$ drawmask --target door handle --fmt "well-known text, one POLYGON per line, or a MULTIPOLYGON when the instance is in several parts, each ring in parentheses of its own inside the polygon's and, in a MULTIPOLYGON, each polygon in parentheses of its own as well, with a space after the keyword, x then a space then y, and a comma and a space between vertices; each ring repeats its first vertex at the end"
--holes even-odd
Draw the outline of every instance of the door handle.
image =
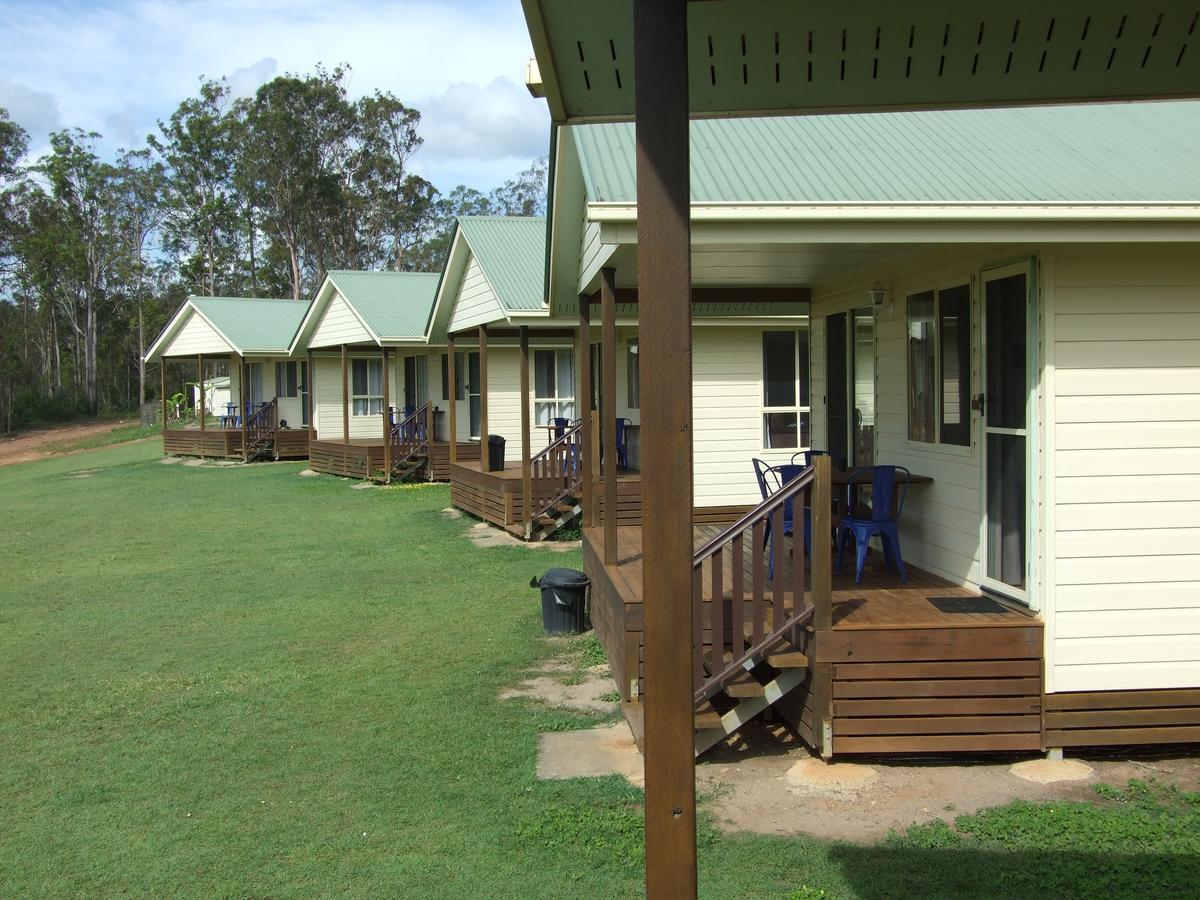
POLYGON ((971 403, 971 409, 981 415, 984 414, 986 402, 984 393, 980 393, 972 396, 971 403))

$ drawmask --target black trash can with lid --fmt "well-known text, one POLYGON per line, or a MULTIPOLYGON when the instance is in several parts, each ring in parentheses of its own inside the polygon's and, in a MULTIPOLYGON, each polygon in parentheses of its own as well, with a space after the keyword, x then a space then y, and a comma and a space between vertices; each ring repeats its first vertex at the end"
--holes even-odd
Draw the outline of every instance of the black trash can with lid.
POLYGON ((504 437, 499 435, 489 435, 487 442, 487 451, 488 467, 489 471, 502 471, 505 464, 505 445, 506 441, 504 437))
POLYGON ((544 631, 553 634, 581 632, 587 629, 586 599, 589 580, 582 571, 564 568, 554 568, 547 571, 540 579, 535 576, 529 586, 541 589, 544 631))

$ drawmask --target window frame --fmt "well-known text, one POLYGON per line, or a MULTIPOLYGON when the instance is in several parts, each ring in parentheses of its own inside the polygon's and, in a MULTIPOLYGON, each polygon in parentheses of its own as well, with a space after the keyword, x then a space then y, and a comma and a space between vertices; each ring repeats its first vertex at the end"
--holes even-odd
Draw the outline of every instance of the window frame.
POLYGON ((480 351, 466 349, 455 351, 454 357, 456 394, 462 395, 447 399, 451 402, 465 402, 467 406, 468 440, 482 441, 482 437, 479 431, 482 426, 481 415, 480 380, 478 376, 480 368, 480 351), (473 384, 471 377, 471 362, 474 356, 477 376, 473 384), (474 409, 471 407, 474 400, 474 409))
POLYGON ((300 397, 305 393, 304 386, 305 379, 304 374, 305 360, 277 360, 275 364, 276 397, 284 399, 295 399, 300 397), (289 392, 291 380, 290 370, 295 372, 295 392, 289 392))
POLYGON ((978 283, 974 274, 914 286, 903 290, 903 320, 905 383, 905 443, 909 448, 967 457, 975 456, 977 442, 974 411, 969 403, 974 396, 976 349, 976 300, 978 283), (965 394, 968 400, 965 425, 966 443, 946 442, 943 438, 945 396, 945 383, 943 377, 943 362, 942 293, 966 288, 966 317, 967 335, 965 340, 967 383, 965 394), (913 377, 909 344, 909 300, 925 293, 933 294, 933 315, 934 399, 932 417, 934 440, 928 441, 912 437, 909 400, 913 377))
POLYGON ((382 359, 367 357, 351 357, 350 362, 350 413, 351 417, 364 418, 383 415, 383 378, 387 377, 387 373, 384 369, 382 359), (355 382, 355 369, 361 362, 365 367, 365 378, 367 393, 356 393, 354 388, 355 382), (373 364, 378 367, 380 376, 378 394, 370 393, 371 369, 373 364), (358 412, 358 405, 360 401, 365 401, 366 412, 358 412), (377 399, 379 409, 372 411, 372 407, 377 399))
POLYGON ((531 392, 532 412, 532 421, 538 425, 550 425, 553 418, 562 417, 573 420, 578 418, 578 407, 576 401, 575 381, 577 377, 575 366, 574 349, 570 347, 539 347, 533 349, 534 384, 531 392), (537 361, 539 354, 552 354, 553 362, 552 369, 554 396, 538 396, 537 377, 537 361), (560 395, 559 390, 559 376, 561 364, 560 358, 564 353, 569 359, 568 369, 572 375, 572 395, 560 395), (548 406, 556 413, 543 423, 539 419, 538 414, 539 408, 548 406), (561 416, 563 405, 571 405, 574 414, 567 416, 561 416))
POLYGON ((812 430, 811 355, 811 327, 798 325, 790 327, 764 327, 759 330, 758 350, 759 362, 759 439, 760 449, 762 453, 784 452, 793 454, 811 448, 812 430), (767 363, 765 348, 765 336, 770 333, 791 333, 794 339, 793 354, 793 383, 795 404, 791 406, 767 406, 766 399, 767 363), (797 430, 795 447, 767 447, 767 436, 766 415, 771 414, 784 414, 795 413, 797 430), (807 416, 807 444, 801 443, 802 431, 801 424, 807 416), (805 354, 801 356, 801 345, 805 346, 805 354))
POLYGON ((627 410, 640 410, 640 348, 639 339, 635 337, 627 339, 626 354, 627 410))

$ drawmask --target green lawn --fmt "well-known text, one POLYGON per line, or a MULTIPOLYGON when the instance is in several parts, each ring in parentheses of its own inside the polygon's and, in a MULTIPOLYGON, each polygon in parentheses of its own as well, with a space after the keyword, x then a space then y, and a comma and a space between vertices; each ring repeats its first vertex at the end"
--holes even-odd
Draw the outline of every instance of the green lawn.
MULTIPOLYGON (((626 897, 641 893, 641 793, 617 779, 543 783, 534 779, 535 737, 542 729, 583 727, 596 721, 516 701, 497 702, 497 691, 553 651, 539 635, 539 609, 528 579, 549 565, 579 565, 578 554, 548 556, 522 548, 478 550, 460 537, 465 523, 440 516, 449 499, 445 487, 355 490, 343 479, 296 477, 303 464, 216 468, 159 464, 159 441, 150 440, 0 469, 0 826, 0 897, 95 895, 518 897, 626 897)), ((959 831, 932 825, 874 847, 701 832, 701 893, 710 897, 1164 896, 1190 894, 1200 879, 1200 810, 1195 797, 1137 789, 1098 798, 1098 805, 1013 806, 959 821, 959 831)))

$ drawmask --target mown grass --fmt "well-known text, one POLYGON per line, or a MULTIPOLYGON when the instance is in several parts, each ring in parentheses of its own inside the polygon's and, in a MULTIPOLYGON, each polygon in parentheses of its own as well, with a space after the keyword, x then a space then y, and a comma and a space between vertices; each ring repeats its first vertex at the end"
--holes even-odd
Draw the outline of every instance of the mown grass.
POLYGON ((156 436, 161 433, 161 425, 156 424, 148 425, 134 423, 119 425, 108 431, 77 438, 47 443, 44 449, 51 453, 65 453, 88 449, 94 449, 156 436))
MULTIPOLYGON (((462 538, 463 522, 444 519, 445 487, 354 488, 344 479, 296 477, 303 464, 197 468, 158 463, 159 443, 144 441, 0 470, 5 522, 0 545, 0 896, 184 895, 191 896, 631 897, 641 894, 641 793, 617 778, 539 783, 534 774, 537 732, 601 721, 519 701, 497 702, 497 692, 555 649, 540 637, 539 606, 528 579, 549 565, 580 565, 575 551, 553 559, 521 547, 477 550, 462 538)), ((700 836, 701 891, 706 897, 825 897, 1136 896, 1190 895, 1199 880, 1196 799, 1147 787, 1142 795, 1098 798, 1098 804, 1016 805, 908 833, 871 848, 811 840, 719 835, 705 819, 700 836)), ((571 649, 580 667, 598 661, 595 642, 582 640, 571 649)))

